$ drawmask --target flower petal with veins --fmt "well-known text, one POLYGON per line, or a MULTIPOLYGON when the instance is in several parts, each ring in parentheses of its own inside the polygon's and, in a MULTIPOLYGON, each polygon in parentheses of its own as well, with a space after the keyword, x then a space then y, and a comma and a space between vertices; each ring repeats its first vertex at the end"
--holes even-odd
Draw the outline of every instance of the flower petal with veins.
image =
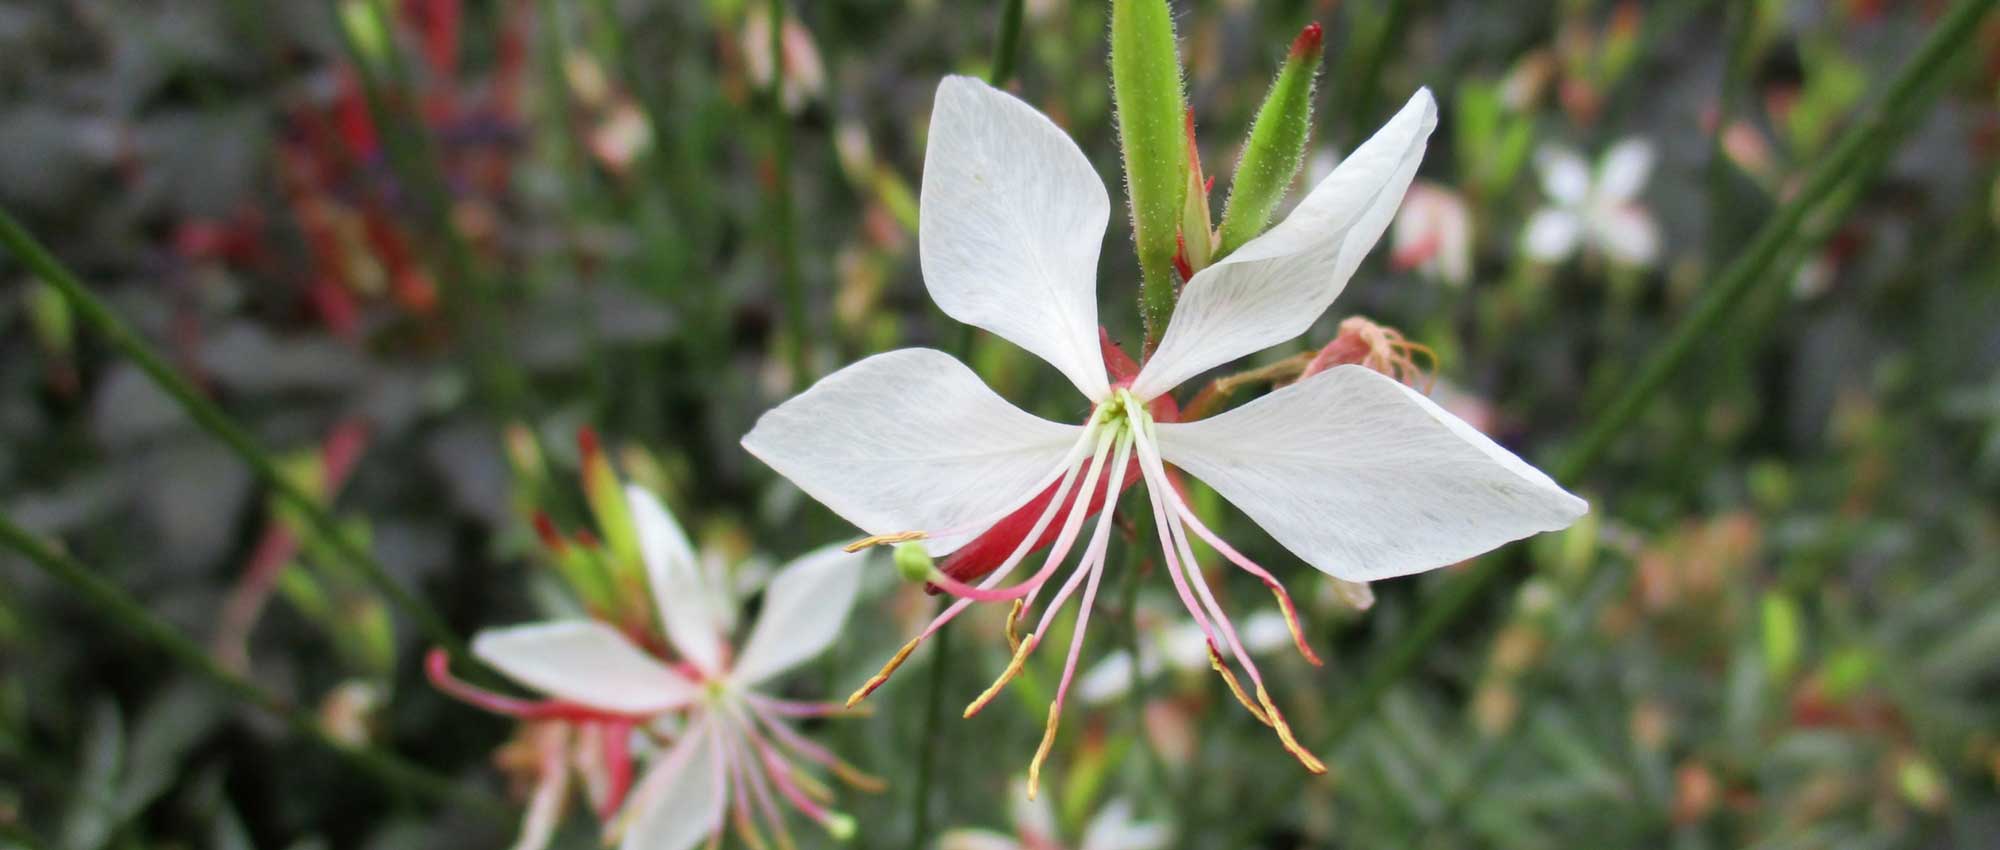
POLYGON ((739 686, 753 686, 819 654, 835 639, 858 593, 864 555, 850 554, 837 547, 830 547, 807 554, 786 567, 769 583, 759 617, 731 675, 739 686))
POLYGON ((1156 426, 1164 458, 1211 486, 1294 554, 1324 572, 1349 581, 1374 581, 1447 565, 1531 534, 1565 528, 1586 511, 1588 504, 1407 386, 1359 366, 1340 366, 1207 420, 1156 426))
POLYGON ((485 631, 476 636, 472 648, 475 655, 513 679, 550 695, 604 711, 644 715, 684 706, 696 696, 698 686, 639 649, 615 629, 591 619, 551 622, 485 631))
POLYGON ((752 454, 844 518, 873 535, 922 530, 931 533, 926 545, 935 556, 950 553, 1035 496, 1082 434, 1081 427, 1042 420, 1001 399, 967 367, 942 352, 928 349, 904 349, 868 357, 819 381, 806 391, 765 414, 741 443, 752 454))
POLYGON ((1038 355, 1064 373, 1089 399, 1100 400, 1109 392, 1098 347, 1096 268, 1110 210, 1109 196, 1087 157, 1059 127, 1031 106, 974 78, 950 75, 939 85, 932 114, 920 194, 919 252, 924 281, 936 305, 953 318, 990 331, 1038 355))
POLYGON ((1205 370, 1298 336, 1309 328, 1341 292, 1363 258, 1387 228, 1416 171, 1437 118, 1436 102, 1428 90, 1420 90, 1396 116, 1345 160, 1279 224, 1199 273, 1185 286, 1161 342, 1131 387, 1139 398, 1149 401, 1205 370))

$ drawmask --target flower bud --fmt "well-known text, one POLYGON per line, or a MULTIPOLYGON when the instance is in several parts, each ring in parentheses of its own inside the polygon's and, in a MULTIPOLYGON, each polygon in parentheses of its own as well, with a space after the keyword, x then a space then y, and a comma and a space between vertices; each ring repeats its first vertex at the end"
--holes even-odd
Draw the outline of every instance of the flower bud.
POLYGON ((914 583, 926 582, 934 572, 934 563, 922 541, 913 540, 897 544, 893 549, 893 560, 898 573, 907 581, 914 583))

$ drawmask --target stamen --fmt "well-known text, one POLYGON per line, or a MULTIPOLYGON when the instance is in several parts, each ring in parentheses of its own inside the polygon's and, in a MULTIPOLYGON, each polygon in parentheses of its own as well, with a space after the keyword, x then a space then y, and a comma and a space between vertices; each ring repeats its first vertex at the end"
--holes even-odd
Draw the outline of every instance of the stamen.
POLYGON ((1169 496, 1174 509, 1183 522, 1210 546, 1231 562, 1261 580, 1275 595, 1297 649, 1306 660, 1315 666, 1324 666, 1307 642, 1301 618, 1293 601, 1283 585, 1268 571, 1246 557, 1204 525, 1176 493, 1169 496))
POLYGON ((888 680, 893 673, 899 668, 924 639, 925 635, 920 635, 908 642, 872 677, 846 700, 845 707, 852 708, 888 680))
POLYGON ((1270 723, 1276 731, 1284 747, 1292 754, 1313 774, 1324 774, 1327 770, 1326 765, 1300 744, 1282 714, 1271 699, 1264 687, 1260 683, 1257 687, 1258 698, 1269 714, 1270 723))
POLYGON ((874 546, 899 544, 900 543, 925 539, 929 536, 927 532, 921 531, 904 531, 886 534, 873 535, 843 546, 843 551, 849 553, 855 553, 874 546))
POLYGON ((1010 647, 1010 651, 1018 651, 1020 644, 1020 638, 1017 631, 1019 621, 1025 607, 1025 602, 1021 600, 1015 600, 1005 621, 1005 635, 1010 647))
MULTIPOLYGON (((1031 800, 1035 797, 1040 768, 1054 741, 1068 688, 1072 682, 1097 592, 1100 586, 1108 540, 1107 531, 1111 525, 1109 511, 1100 519, 1096 535, 1080 569, 1088 569, 1088 580, 1073 630, 1070 648, 1057 689, 1056 695, 1050 706, 1044 736, 1030 765, 1028 795, 1031 800)), ((1122 439, 1119 458, 1120 476, 1129 452, 1130 442, 1122 439)), ((1051 605, 1051 612, 1060 607, 1059 599, 1051 605)), ((1040 639, 1039 630, 1033 639, 1040 639)))
MULTIPOLYGON (((1043 568, 1030 578, 1010 588, 1002 590, 992 590, 985 586, 975 587, 941 574, 933 576, 932 584, 960 598, 981 601, 1006 601, 1027 596, 1051 577, 1065 559, 1074 543, 1103 472, 1114 434, 1107 428, 1099 437, 1097 446, 1077 498, 1073 499, 1059 536, 1052 545, 1043 568)), ((1023 539, 1023 545, 1029 544, 1041 535, 1039 529, 1023 539)))
POLYGON ((1230 690, 1244 707, 1261 723, 1267 726, 1273 725, 1271 720, 1257 703, 1253 702, 1233 672, 1222 659, 1215 644, 1211 641, 1208 645, 1208 654, 1212 668, 1223 678, 1230 690))
POLYGON ((1060 705, 1052 702, 1049 707, 1044 735, 1030 764, 1026 789, 1027 798, 1031 801, 1035 799, 1038 793, 1039 775, 1041 767, 1051 749, 1059 723, 1060 715, 1060 705))
POLYGON ((1039 641, 1039 635, 1031 635, 1018 646, 1009 663, 998 679, 969 704, 963 714, 963 718, 971 718, 981 710, 1021 671, 1027 658, 1039 641))
POLYGON ((787 747, 797 756, 825 767, 846 784, 865 793, 879 793, 887 788, 886 781, 853 766, 842 760, 827 749, 805 738, 776 717, 767 713, 753 700, 750 705, 754 717, 766 727, 776 742, 787 747))

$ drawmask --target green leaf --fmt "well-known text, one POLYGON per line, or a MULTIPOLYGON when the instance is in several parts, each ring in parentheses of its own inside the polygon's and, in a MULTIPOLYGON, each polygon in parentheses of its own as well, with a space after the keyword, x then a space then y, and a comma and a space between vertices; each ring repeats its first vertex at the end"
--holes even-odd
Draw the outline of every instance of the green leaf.
POLYGON ((1171 13, 1166 0, 1112 0, 1111 69, 1121 148, 1124 160, 1135 242, 1143 276, 1141 306, 1149 343, 1158 341, 1171 314, 1176 293, 1172 265, 1186 190, 1188 159, 1185 129, 1186 108, 1171 13))
POLYGON ((1308 24, 1294 41, 1285 63, 1259 109, 1232 179, 1230 194, 1222 218, 1218 258, 1227 255, 1263 231, 1303 161, 1311 127, 1314 84, 1323 54, 1323 33, 1318 23, 1308 24))

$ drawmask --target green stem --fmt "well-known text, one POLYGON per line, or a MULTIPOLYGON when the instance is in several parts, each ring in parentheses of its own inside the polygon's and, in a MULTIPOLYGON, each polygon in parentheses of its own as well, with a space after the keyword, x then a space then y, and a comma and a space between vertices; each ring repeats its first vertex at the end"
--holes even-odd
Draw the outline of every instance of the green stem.
POLYGON ((474 664, 464 643, 435 610, 400 587, 377 560, 343 533, 334 517, 306 489, 283 472, 267 450, 177 372, 21 226, 9 213, 0 209, 0 244, 32 273, 58 290, 81 320, 97 329, 115 348, 129 358, 201 426, 226 445, 303 518, 312 533, 358 569, 370 584, 413 620, 428 639, 443 647, 462 663, 474 664))
POLYGON ((1015 71, 1020 33, 1022 28, 1024 9, 1024 0, 1003 0, 998 33, 989 81, 995 88, 1004 87, 1011 79, 1015 71))
POLYGON ((922 850, 929 840, 930 800, 934 790, 932 781, 938 756, 939 727, 943 711, 945 684, 949 662, 951 629, 941 629, 932 640, 933 645, 929 688, 922 725, 922 740, 918 754, 912 804, 913 812, 911 838, 909 844, 910 850, 922 850))
MULTIPOLYGON (((1800 191, 1759 232, 1752 244, 1736 257, 1705 296, 1586 433, 1579 446, 1555 468, 1558 480, 1573 481, 1591 470, 1615 437, 1631 424, 1701 341, 1710 337, 1754 285, 1783 277, 1770 274, 1773 262, 1796 235, 1802 222, 1844 181, 1866 182, 1886 160, 1889 147, 1926 107, 1948 60, 1965 45, 1996 0, 1959 0, 1865 118, 1855 124, 1811 174, 1800 191)), ((1505 571, 1501 558, 1482 559, 1453 580, 1436 600, 1427 601, 1424 613, 1405 638, 1361 677, 1361 683, 1333 715, 1319 750, 1332 751, 1372 713, 1383 693, 1406 674, 1451 627, 1455 626, 1505 571)))
POLYGON ((292 732, 323 747, 356 768, 393 786, 436 801, 461 803, 503 822, 511 817, 508 807, 484 794, 462 786, 452 780, 390 754, 346 743, 327 733, 311 714, 293 707, 278 696, 226 670, 202 648, 121 589, 14 523, 12 519, 0 514, 0 544, 19 553, 56 580, 80 595, 97 609, 234 698, 250 704, 285 723, 292 732))
POLYGON ((783 97, 785 74, 783 35, 786 10, 784 0, 769 0, 770 23, 768 48, 771 55, 772 78, 770 92, 773 177, 772 236, 778 260, 781 289, 786 308, 790 363, 794 387, 803 390, 810 382, 810 315, 797 252, 792 191, 791 128, 783 97))

